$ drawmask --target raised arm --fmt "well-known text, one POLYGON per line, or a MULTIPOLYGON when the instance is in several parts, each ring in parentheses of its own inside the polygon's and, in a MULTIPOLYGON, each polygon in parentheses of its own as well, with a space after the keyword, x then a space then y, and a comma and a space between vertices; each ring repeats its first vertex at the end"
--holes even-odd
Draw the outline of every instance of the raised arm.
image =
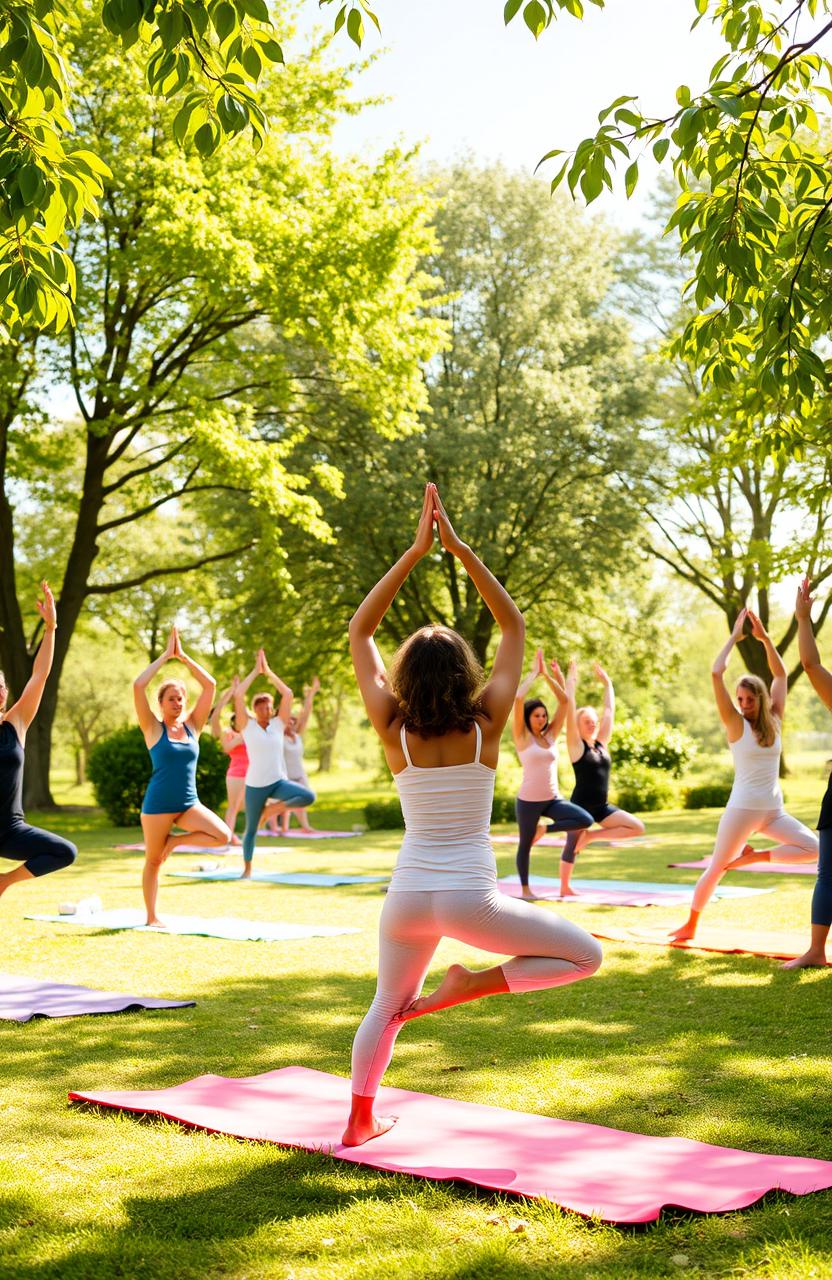
MULTIPOLYGON (((154 742, 158 734, 160 719, 153 711, 147 697, 147 687, 163 665, 173 658, 178 639, 175 626, 171 630, 167 646, 163 653, 135 678, 133 685, 134 702, 138 720, 146 739, 152 734, 154 742)), ((153 742, 147 744, 152 746, 153 742)))
POLYGON ((433 544, 433 502, 430 485, 426 485, 422 509, 415 539, 410 547, 376 584, 362 601, 349 623, 349 636, 351 655, 359 689, 371 724, 383 741, 398 713, 398 704, 387 686, 385 667, 373 636, 397 593, 415 566, 430 550, 433 544))
POLYGON ((525 635, 525 623, 522 615, 509 594, 468 545, 457 536, 451 524, 435 485, 431 486, 435 517, 443 548, 455 556, 466 570, 486 606, 492 614, 501 634, 490 677, 482 693, 482 705, 495 727, 502 731, 514 702, 523 662, 525 635))
POLYGON ((197 735, 201 732, 208 718, 214 700, 216 689, 216 682, 211 675, 183 650, 178 630, 174 628, 176 639, 176 648, 173 656, 184 665, 196 679, 202 688, 196 703, 188 719, 192 728, 197 735))
POLYGON ((39 708, 44 688, 52 666, 57 625, 56 609, 53 594, 47 582, 43 581, 40 585, 44 600, 36 600, 36 607, 44 624, 44 635, 33 663, 31 675, 18 699, 6 713, 5 718, 13 724, 22 741, 39 708))
POLYGON ((242 734, 249 719, 246 704, 246 696, 251 685, 261 672, 260 654, 258 653, 254 668, 241 681, 236 678, 232 686, 234 705, 235 720, 238 732, 242 734))
POLYGON ((567 697, 566 720, 566 734, 568 754, 572 763, 578 762, 583 753, 583 744, 577 722, 576 694, 578 675, 577 661, 573 658, 570 662, 565 682, 565 690, 567 697))
POLYGON ((714 661, 712 668, 712 682, 718 711, 730 742, 738 740, 743 730, 743 721, 725 685, 724 676, 730 654, 741 635, 748 610, 743 607, 739 612, 730 636, 714 661))
POLYGON ((228 689, 223 691, 214 706, 210 716, 210 728, 211 732, 218 740, 223 741, 223 732, 220 719, 222 711, 231 699, 233 686, 228 689))
POLYGON ((762 624, 758 616, 749 610, 748 616, 751 627, 752 635, 762 643, 766 651, 768 664, 772 677, 772 682, 770 688, 772 710, 781 720, 784 714, 788 687, 786 667, 774 644, 762 624))
POLYGON ((315 696, 320 689, 320 682, 318 676, 315 674, 310 685, 304 688, 304 701, 301 712, 298 718, 297 734, 302 736, 305 731, 311 715, 315 696))
POLYGON ((290 687, 278 676, 271 670, 266 659, 265 652, 260 650, 263 673, 281 696, 275 714, 275 718, 280 718, 285 725, 290 718, 294 695, 290 687))
POLYGON ((545 661, 542 661, 542 674, 544 679, 557 700, 557 706, 554 717, 550 724, 549 731, 553 739, 557 739, 565 722, 567 714, 568 701, 563 674, 556 660, 552 660, 547 671, 545 661))
POLYGON ((603 708, 598 730, 598 740, 606 748, 611 738, 614 724, 615 700, 614 690, 612 681, 600 664, 596 662, 593 667, 594 673, 603 686, 604 692, 603 708))
POLYGON ((531 669, 527 676, 522 680, 516 691, 513 708, 512 733, 515 746, 518 750, 523 750, 527 743, 528 733, 524 713, 524 703, 529 690, 542 672, 543 655, 542 650, 538 649, 531 669))
POLYGON ((832 673, 822 665, 811 621, 811 608, 814 600, 810 593, 808 577, 803 580, 798 589, 795 613, 798 626, 798 640, 800 661, 813 687, 827 708, 832 709, 832 673))

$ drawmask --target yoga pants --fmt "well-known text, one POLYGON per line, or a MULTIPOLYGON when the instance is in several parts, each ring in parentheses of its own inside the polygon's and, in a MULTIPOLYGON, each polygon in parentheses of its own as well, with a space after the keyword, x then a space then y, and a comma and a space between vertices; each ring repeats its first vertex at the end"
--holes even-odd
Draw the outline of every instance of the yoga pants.
POLYGON ((26 868, 33 876, 39 877, 72 865, 77 855, 77 848, 72 843, 57 835, 29 825, 22 821, 18 821, 7 828, 0 838, 0 856, 23 861, 26 868))
POLYGON ((516 816, 519 829, 519 839, 516 857, 517 872, 523 886, 528 886, 529 874, 530 851, 540 817, 545 816, 551 819, 547 831, 570 831, 584 829, 592 825, 592 815, 584 809, 559 797, 550 800, 538 801, 516 800, 516 816))
POLYGON ((708 868, 703 872, 694 889, 692 909, 701 913, 729 865, 741 852, 749 837, 755 833, 781 842, 769 852, 771 862, 812 862, 818 855, 818 838, 803 824, 782 810, 763 813, 759 811, 728 806, 719 822, 714 849, 708 868))
POLYGON ((381 914, 378 983, 375 997, 355 1036, 352 1054, 352 1091, 362 1096, 374 1096, 391 1058, 396 1037, 404 1023, 397 1017, 420 993, 437 945, 445 936, 489 952, 515 956, 501 965, 510 993, 527 992, 562 985, 594 974, 602 962, 601 944, 577 924, 500 893, 495 889, 388 892, 381 914))
POLYGON ((819 861, 818 876, 812 899, 811 920, 812 925, 832 926, 832 827, 821 829, 819 833, 819 861))
MULTIPOLYGON (((620 811, 618 807, 606 802, 595 805, 589 803, 583 806, 591 815, 595 823, 600 824, 615 813, 620 811)), ((575 844, 576 840, 576 832, 570 832, 561 855, 561 862, 575 863, 576 858, 575 844)))
POLYGON ((288 808, 304 808, 315 802, 315 792, 301 784, 286 779, 282 779, 268 786, 254 787, 247 784, 245 788, 245 804, 246 824, 243 839, 243 853, 245 862, 252 862, 258 826, 265 806, 270 799, 279 800, 285 803, 288 808))

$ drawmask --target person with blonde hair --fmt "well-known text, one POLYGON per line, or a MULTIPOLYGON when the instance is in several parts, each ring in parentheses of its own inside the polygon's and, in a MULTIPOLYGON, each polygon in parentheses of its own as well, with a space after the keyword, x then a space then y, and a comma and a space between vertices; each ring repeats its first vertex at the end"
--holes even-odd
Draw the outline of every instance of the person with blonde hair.
POLYGON ((178 631, 174 625, 165 651, 136 678, 133 685, 136 712, 154 768, 142 803, 141 820, 145 845, 145 862, 142 882, 148 925, 164 928, 156 910, 160 866, 180 843, 191 842, 207 847, 221 847, 230 843, 231 831, 219 817, 199 802, 196 786, 196 768, 199 751, 199 734, 207 721, 217 684, 208 673, 183 651, 178 631), (163 665, 172 660, 180 661, 195 677, 202 688, 199 698, 191 713, 187 712, 187 689, 179 679, 166 679, 157 691, 158 714, 152 709, 147 696, 147 686, 163 665), (171 834, 174 826, 179 827, 184 834, 171 834))
POLYGON ((4 674, 0 671, 0 857, 19 861, 21 865, 0 874, 0 896, 13 884, 33 879, 70 866, 77 856, 76 846, 62 837, 26 823, 22 803, 22 787, 25 755, 24 751, 27 732, 38 710, 52 665, 57 624, 56 606, 49 584, 45 580, 41 585, 43 600, 37 600, 36 607, 44 625, 44 635, 33 663, 30 677, 16 701, 6 710, 8 691, 4 674))
MULTIPOLYGON (((784 969, 825 966, 827 941, 832 921, 832 776, 831 774, 822 802, 817 825, 819 833, 819 858, 818 873, 811 904, 811 938, 808 950, 798 957, 783 964, 784 969)), ((804 578, 798 589, 795 613, 798 626, 798 637, 800 661, 815 691, 828 709, 832 710, 832 673, 822 664, 811 622, 812 597, 808 578, 804 578)))
POLYGON ((645 826, 639 818, 609 803, 608 795, 611 767, 611 759, 608 749, 614 726, 615 698, 612 680, 598 662, 594 663, 592 670, 604 689, 604 701, 601 718, 593 706, 575 707, 578 673, 577 662, 573 659, 570 663, 565 684, 567 699, 566 731, 567 747, 575 778, 575 785, 570 802, 589 812, 597 826, 591 830, 585 829, 569 833, 561 855, 560 872, 560 892, 562 897, 576 895, 570 884, 577 853, 594 840, 625 840, 644 834, 645 826))
POLYGON ((715 698, 734 761, 735 779, 726 808, 720 821, 710 863, 695 886, 689 920, 670 935, 677 941, 693 940, 703 910, 726 871, 745 864, 765 861, 802 863, 817 861, 818 841, 814 834, 803 824, 785 812, 779 780, 782 723, 787 695, 787 678, 784 663, 758 617, 748 609, 741 608, 729 638, 713 663, 712 676, 715 698), (751 634, 764 646, 772 679, 770 691, 762 679, 748 673, 736 683, 736 705, 725 686, 724 674, 731 651, 741 637, 746 619, 750 622, 751 634), (779 842, 769 851, 754 850, 747 840, 756 833, 779 842))
POLYGON ((343 1143, 358 1146, 390 1130, 396 1117, 375 1115, 375 1095, 391 1058, 396 1038, 405 1021, 485 996, 541 990, 588 977, 597 970, 603 957, 599 943, 580 926, 499 893, 489 827, 500 738, 513 703, 524 657, 524 619, 509 595, 468 545, 457 536, 434 485, 427 484, 415 541, 364 598, 349 624, 351 653, 359 687, 370 721, 380 740, 399 795, 405 820, 405 833, 381 914, 378 983, 375 997, 354 1038, 352 1057, 352 1105, 343 1143), (464 567, 502 634, 487 681, 469 645, 457 632, 445 626, 423 626, 401 644, 388 677, 373 637, 409 574, 433 548, 435 524, 443 549, 464 567), (436 990, 424 997, 420 993, 437 946, 444 936, 510 959, 477 971, 452 963, 436 990))

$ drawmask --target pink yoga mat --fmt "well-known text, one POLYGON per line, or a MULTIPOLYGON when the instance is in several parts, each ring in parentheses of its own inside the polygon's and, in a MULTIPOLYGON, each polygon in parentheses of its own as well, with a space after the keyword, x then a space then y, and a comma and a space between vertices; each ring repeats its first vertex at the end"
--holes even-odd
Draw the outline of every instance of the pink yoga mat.
MULTIPOLYGON (((744 865, 735 869, 742 872, 773 873, 817 876, 817 863, 788 864, 780 863, 763 862, 744 865)), ((704 869, 708 867, 710 861, 707 857, 696 861, 678 862, 666 864, 670 867, 679 868, 704 869)), ((732 869, 729 864, 728 870, 732 869)))
POLYGON ((733 954, 748 954, 784 960, 794 959, 805 952, 809 944, 809 929, 808 921, 804 930, 791 932, 755 929, 703 927, 699 929, 694 940, 687 942, 676 942, 669 939, 668 932, 671 927, 634 929, 593 925, 591 931, 595 936, 604 940, 733 954))
POLYGON ((316 840, 338 838, 350 838, 355 837, 360 833, 353 831, 327 830, 318 830, 311 832, 307 832, 300 829, 291 829, 286 833, 281 832, 277 833, 269 829, 260 829, 257 833, 258 837, 269 837, 281 839, 285 837, 301 839, 316 840))
MULTIPOLYGON (((182 844, 175 849, 174 853, 202 853, 220 857, 230 856, 235 854, 242 857, 242 846, 236 846, 208 847, 195 844, 182 844)), ((129 851, 144 852, 144 843, 131 843, 129 844, 118 844, 112 847, 120 851, 129 851)))
POLYGON ((69 1099, 158 1115, 212 1131, 325 1153, 355 1164, 439 1180, 458 1180, 491 1189, 550 1200, 565 1208, 618 1224, 656 1220, 665 1205, 703 1212, 725 1212, 749 1206, 773 1188, 799 1195, 832 1187, 832 1161, 752 1153, 671 1137, 654 1137, 391 1088, 380 1089, 378 1112, 400 1117, 391 1131, 359 1148, 346 1148, 339 1142, 351 1101, 349 1080, 301 1067, 291 1067, 237 1080, 207 1075, 163 1091, 70 1092, 69 1099))
MULTIPOLYGON (((532 885, 535 896, 542 900, 557 901, 562 904, 573 903, 588 905, 647 906, 663 905, 668 906, 690 906, 690 891, 653 893, 641 891, 633 891, 590 889, 583 889, 575 896, 561 898, 557 887, 551 887, 532 885)), ((509 883, 498 881, 498 889, 508 896, 519 898, 523 895, 519 883, 509 883)))
MULTIPOLYGON (((606 840, 592 841, 593 845, 613 847, 620 847, 636 845, 641 846, 652 844, 652 840, 640 837, 635 837, 627 840, 606 840)), ((562 847, 565 843, 565 836, 550 836, 546 835, 535 843, 535 848, 539 846, 562 847)), ((518 840, 516 835, 498 834, 491 834, 492 843, 517 845, 518 840)))

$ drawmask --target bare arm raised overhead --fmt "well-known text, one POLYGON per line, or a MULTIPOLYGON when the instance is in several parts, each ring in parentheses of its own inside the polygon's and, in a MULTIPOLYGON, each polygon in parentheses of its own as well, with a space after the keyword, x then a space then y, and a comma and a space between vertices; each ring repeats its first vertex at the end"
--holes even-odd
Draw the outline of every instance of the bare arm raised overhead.
POLYGON ((725 684, 724 675, 731 651, 741 637, 748 610, 744 606, 737 615, 731 634, 714 661, 712 668, 712 682, 718 711, 730 742, 736 742, 742 735, 744 722, 731 697, 725 684))
POLYGON ((599 663, 595 662, 593 666, 594 673, 603 686, 604 692, 604 704, 597 734, 598 741, 606 748, 611 738, 614 724, 615 706, 615 696, 612 680, 599 663))
POLYGON ((289 721, 294 695, 290 687, 278 676, 272 671, 268 664, 264 650, 260 649, 262 672, 274 687, 280 695, 280 699, 275 714, 285 724, 289 721))
POLYGON ((527 694, 536 680, 543 672, 543 656, 542 649, 537 649, 531 670, 521 682, 516 691, 513 711, 512 734, 515 746, 518 751, 523 750, 528 745, 529 733, 525 720, 524 705, 527 694))
POLYGON ((766 651, 768 664, 772 677, 770 691, 772 710, 775 715, 782 719, 784 714, 788 687, 787 673, 785 665, 774 644, 757 615, 749 610, 747 615, 751 626, 752 635, 762 643, 766 651))
POLYGON ((36 607, 44 624, 44 635, 33 663, 31 675, 18 699, 5 714, 5 719, 13 724, 21 743, 25 740, 26 732, 39 708, 46 681, 52 668, 57 620, 56 609, 53 594, 47 582, 43 581, 40 585, 44 600, 36 600, 36 607))
POLYGON ((318 676, 315 674, 310 685, 304 688, 304 701, 301 712, 298 718, 296 733, 302 736, 305 731, 309 721, 311 714, 315 697, 321 686, 318 676))
POLYGON ((144 671, 137 676, 133 683, 134 703, 138 720, 148 746, 152 747, 161 735, 161 721, 152 709, 147 698, 147 687, 164 664, 173 659, 178 641, 176 627, 172 627, 166 648, 160 656, 146 667, 144 671))
POLYGON ((808 576, 801 583, 798 589, 795 613, 798 625, 799 658, 813 687, 825 705, 832 711, 832 673, 822 665, 811 621, 811 608, 814 600, 810 593, 808 576))

